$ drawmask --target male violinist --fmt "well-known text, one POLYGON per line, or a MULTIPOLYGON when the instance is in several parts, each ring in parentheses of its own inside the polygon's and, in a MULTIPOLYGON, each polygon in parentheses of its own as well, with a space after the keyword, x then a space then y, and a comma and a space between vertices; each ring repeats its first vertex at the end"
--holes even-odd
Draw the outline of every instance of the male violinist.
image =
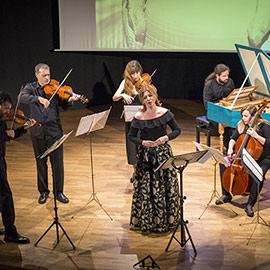
MULTIPOLYGON (((47 157, 40 159, 39 156, 43 153, 57 140, 63 135, 63 132, 60 120, 59 111, 59 106, 66 110, 70 107, 73 102, 79 99, 79 95, 74 94, 68 98, 68 100, 61 99, 57 94, 49 101, 51 95, 45 93, 44 87, 50 83, 50 68, 47 64, 39 63, 34 69, 37 80, 34 82, 26 84, 22 92, 21 103, 28 104, 30 105, 30 113, 31 117, 35 118, 37 122, 42 124, 42 127, 37 127, 35 126, 31 128, 31 136, 34 153, 36 158, 37 176, 38 191, 40 192, 40 196, 38 200, 39 204, 44 204, 46 202, 49 195, 48 182, 48 176, 47 157)), ((63 149, 63 145, 62 145, 50 154, 50 160, 53 178, 53 187, 57 200, 63 203, 68 203, 69 199, 63 194, 64 180, 63 149)))
MULTIPOLYGON (((243 134, 248 134, 260 143, 263 147, 262 153, 260 157, 257 162, 262 169, 263 173, 263 180, 266 173, 270 167, 270 123, 264 119, 260 115, 256 120, 252 129, 251 124, 257 111, 255 105, 245 105, 241 110, 241 114, 242 120, 240 120, 229 142, 228 153, 228 157, 232 158, 234 151, 233 149, 239 136, 243 134)), ((254 180, 251 187, 250 193, 247 204, 245 210, 247 216, 252 217, 254 216, 253 207, 257 201, 258 193, 258 186, 254 180)), ((220 199, 216 201, 217 205, 223 204, 231 201, 232 197, 230 193, 224 189, 222 184, 222 195, 220 199)), ((262 189, 263 181, 259 187, 259 191, 262 189)))
POLYGON ((0 91, 0 195, 2 218, 3 224, 5 228, 0 230, 0 235, 5 233, 4 240, 7 242, 13 242, 21 244, 25 244, 30 243, 30 240, 26 237, 21 236, 18 232, 14 224, 15 218, 15 214, 12 193, 7 180, 7 172, 6 174, 7 167, 5 158, 6 146, 6 141, 8 141, 12 138, 16 138, 26 133, 26 130, 36 124, 35 120, 31 119, 25 123, 22 127, 18 128, 15 130, 7 130, 6 120, 2 120, 5 114, 9 114, 12 106, 12 102, 11 98, 8 93, 4 91, 0 91))

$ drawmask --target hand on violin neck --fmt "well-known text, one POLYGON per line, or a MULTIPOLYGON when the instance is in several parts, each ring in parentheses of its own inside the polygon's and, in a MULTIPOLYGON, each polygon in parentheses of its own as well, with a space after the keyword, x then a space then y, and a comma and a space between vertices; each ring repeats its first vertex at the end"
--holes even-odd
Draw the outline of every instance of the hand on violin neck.
POLYGON ((24 125, 24 129, 27 129, 37 124, 36 120, 32 119, 29 119, 24 125))
POLYGON ((43 106, 44 104, 44 109, 48 108, 50 104, 50 101, 47 99, 40 96, 39 95, 38 100, 43 106))
POLYGON ((15 137, 15 133, 14 130, 6 130, 6 132, 8 136, 8 137, 13 138, 15 137))
POLYGON ((74 94, 69 97, 68 102, 72 102, 77 101, 82 97, 79 95, 74 93, 74 94))

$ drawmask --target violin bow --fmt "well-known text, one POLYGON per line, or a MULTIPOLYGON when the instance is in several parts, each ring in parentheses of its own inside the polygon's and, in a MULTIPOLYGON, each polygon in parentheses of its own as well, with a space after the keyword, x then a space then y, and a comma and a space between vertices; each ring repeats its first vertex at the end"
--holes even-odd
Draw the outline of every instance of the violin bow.
POLYGON ((73 69, 72 67, 70 70, 59 85, 56 90, 52 95, 50 99, 49 98, 49 103, 51 101, 53 97, 54 97, 61 87, 72 71, 73 69))
POLYGON ((155 69, 150 76, 151 79, 152 77, 155 73, 156 73, 157 69, 155 69))
POLYGON ((18 96, 16 105, 15 109, 14 114, 10 128, 11 131, 13 128, 16 117, 16 116, 20 103, 22 92, 24 86, 22 85, 20 89, 19 95, 18 96))

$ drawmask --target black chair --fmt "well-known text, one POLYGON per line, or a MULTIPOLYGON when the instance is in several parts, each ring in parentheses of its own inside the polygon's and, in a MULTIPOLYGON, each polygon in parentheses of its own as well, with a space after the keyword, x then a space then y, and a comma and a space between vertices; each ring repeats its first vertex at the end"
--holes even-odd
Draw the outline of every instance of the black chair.
POLYGON ((219 134, 217 130, 208 120, 206 115, 202 116, 196 117, 196 120, 198 124, 196 127, 196 142, 200 143, 200 134, 201 132, 205 134, 206 137, 207 135, 207 146, 211 146, 211 136, 219 136, 219 134))

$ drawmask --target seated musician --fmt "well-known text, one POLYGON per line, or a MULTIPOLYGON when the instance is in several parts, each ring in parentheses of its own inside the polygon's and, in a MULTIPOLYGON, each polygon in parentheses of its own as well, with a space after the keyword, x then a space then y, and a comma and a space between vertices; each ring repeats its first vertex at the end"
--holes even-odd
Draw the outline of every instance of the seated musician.
POLYGON ((207 110, 207 102, 211 102, 215 103, 222 99, 223 98, 229 95, 231 91, 235 88, 235 84, 231 78, 229 78, 230 68, 227 66, 223 64, 219 64, 217 65, 216 65, 213 72, 209 74, 205 80, 205 83, 203 91, 203 95, 204 103, 205 110, 207 110))
MULTIPOLYGON (((203 91, 203 98, 205 110, 207 111, 207 102, 217 103, 218 102, 223 98, 228 96, 233 89, 235 88, 235 84, 231 78, 229 78, 230 68, 227 66, 223 64, 219 64, 215 66, 214 71, 210 74, 209 74, 205 80, 205 83, 203 91)), ((224 135, 224 145, 227 149, 228 144, 231 133, 231 129, 229 128, 225 128, 224 135)), ((209 121, 211 124, 212 128, 218 130, 218 123, 210 120, 209 121)))
MULTIPOLYGON (((267 171, 270 167, 270 123, 259 116, 255 122, 253 129, 250 126, 257 110, 254 105, 247 105, 242 108, 241 113, 242 120, 240 120, 229 142, 228 153, 227 153, 229 158, 232 158, 234 150, 233 149, 235 145, 237 140, 241 134, 248 134, 260 143, 263 147, 262 153, 260 157, 257 161, 261 167, 263 172, 263 180, 267 171)), ((249 217, 254 217, 253 207, 257 200, 258 194, 258 187, 255 181, 253 181, 245 211, 249 217)), ((232 198, 231 194, 225 190, 222 183, 222 195, 220 199, 216 201, 217 205, 229 202, 232 198)), ((263 183, 262 181, 259 188, 259 192, 262 189, 263 183)))

